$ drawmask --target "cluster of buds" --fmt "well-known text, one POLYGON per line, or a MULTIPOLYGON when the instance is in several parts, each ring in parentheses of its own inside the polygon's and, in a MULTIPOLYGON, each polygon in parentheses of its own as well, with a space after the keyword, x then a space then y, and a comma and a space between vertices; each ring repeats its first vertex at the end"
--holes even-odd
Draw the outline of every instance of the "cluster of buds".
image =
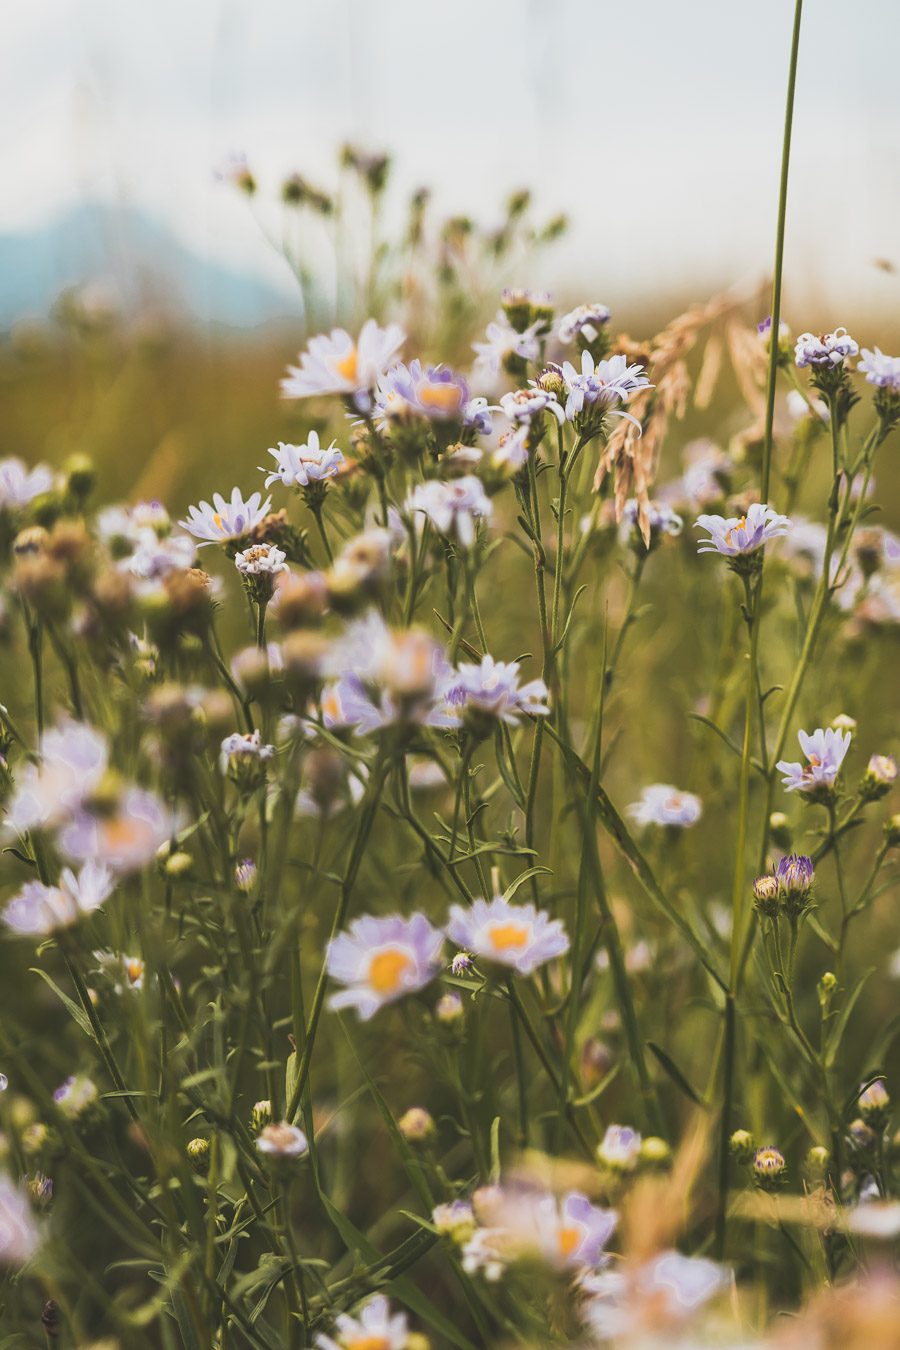
POLYGON ((538 325, 536 331, 539 336, 546 336, 550 331, 554 316, 554 309, 552 298, 546 293, 535 293, 525 288, 505 288, 501 296, 501 307, 508 322, 518 333, 523 333, 533 325, 538 325))
POLYGON ((771 874, 765 874, 757 878, 754 884, 754 893, 757 911, 763 918, 776 919, 782 912, 790 918, 796 918, 806 910, 810 901, 815 876, 812 860, 806 855, 789 854, 781 858, 771 874))

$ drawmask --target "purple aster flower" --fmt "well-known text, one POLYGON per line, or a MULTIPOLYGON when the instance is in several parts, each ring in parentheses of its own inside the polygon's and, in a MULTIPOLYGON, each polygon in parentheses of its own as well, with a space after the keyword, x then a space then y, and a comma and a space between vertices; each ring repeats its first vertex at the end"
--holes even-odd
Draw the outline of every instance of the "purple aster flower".
POLYGON ((702 813, 702 803, 696 795, 678 789, 668 784, 653 784, 643 789, 639 800, 628 807, 628 813, 640 826, 655 825, 675 827, 690 827, 698 821, 702 813))
POLYGON ((264 485, 268 488, 275 482, 281 482, 284 486, 305 488, 312 483, 324 482, 337 475, 345 461, 344 457, 333 441, 328 447, 321 446, 317 431, 313 430, 309 432, 306 443, 299 445, 279 442, 277 448, 272 448, 267 452, 275 458, 276 468, 267 474, 264 485))
POLYGON ((329 943, 326 959, 327 974, 346 988, 330 997, 329 1005, 332 1009, 355 1008, 361 1020, 368 1020, 382 1007, 423 988, 431 982, 440 967, 443 934, 432 926, 423 914, 414 914, 409 920, 397 914, 382 917, 364 916, 352 922, 348 931, 341 933, 329 943))
POLYGON ((458 905, 452 906, 446 929, 448 937, 461 948, 485 960, 509 967, 523 975, 530 975, 541 965, 565 953, 570 945, 562 923, 530 904, 515 905, 498 895, 489 902, 479 897, 468 909, 458 905))
POLYGON ((219 764, 221 772, 225 773, 231 768, 246 762, 257 764, 264 764, 271 760, 275 753, 275 745, 262 743, 260 730, 255 730, 251 733, 235 732, 224 738, 220 746, 219 764))
POLYGON ((597 1148, 597 1158, 602 1165, 615 1171, 629 1172, 634 1170, 637 1165, 640 1155, 642 1140, 642 1135, 631 1127, 613 1124, 608 1127, 601 1142, 597 1148))
POLYGON ((38 828, 52 828, 62 823, 97 785, 107 769, 108 750, 105 738, 91 726, 64 718, 56 728, 46 731, 41 739, 39 763, 26 765, 19 775, 16 790, 7 810, 7 823, 19 833, 38 828))
POLYGON ((578 306, 560 318, 557 333, 558 341, 568 345, 581 338, 589 345, 594 343, 611 318, 611 311, 606 305, 599 303, 585 303, 578 306))
POLYGON ((694 526, 708 531, 710 538, 699 543, 698 552, 717 552, 728 558, 744 557, 760 550, 769 539, 787 533, 791 525, 790 519, 774 511, 771 507, 757 503, 750 505, 745 516, 727 518, 717 515, 700 514, 694 526))
MULTIPOLYGON (((625 355, 617 355, 595 362, 589 351, 585 350, 582 354, 580 373, 569 361, 563 362, 562 373, 567 387, 566 416, 571 421, 589 409, 604 412, 612 410, 617 403, 626 403, 633 392, 651 387, 641 364, 629 364, 625 355)), ((619 411, 618 416, 630 416, 619 411)))
POLYGON ((213 493, 213 505, 201 500, 199 507, 191 505, 188 510, 188 518, 179 522, 188 533, 201 540, 201 547, 211 543, 225 543, 245 536, 268 515, 271 505, 271 498, 262 499, 262 493, 254 492, 245 502, 239 489, 235 487, 228 502, 218 493, 213 493))
POLYGON ((842 326, 832 332, 817 336, 808 332, 801 334, 797 340, 795 347, 795 363, 800 368, 808 367, 819 368, 841 366, 847 357, 855 356, 859 350, 858 344, 842 326))
POLYGON ((867 382, 883 389, 887 389, 895 393, 900 393, 900 357, 892 357, 886 355, 876 346, 873 351, 863 347, 861 360, 858 367, 859 371, 865 372, 867 382))
POLYGON ((473 379, 489 389, 493 388, 502 372, 515 365, 521 368, 521 363, 536 362, 540 353, 540 335, 545 327, 544 319, 538 319, 521 333, 510 324, 502 309, 497 312, 496 320, 487 324, 485 341, 471 344, 477 356, 473 371, 473 379))
POLYGON ((551 413, 561 425, 565 420, 565 412, 556 399, 555 395, 543 389, 536 382, 530 381, 529 387, 504 394, 500 400, 500 407, 513 426, 522 425, 528 427, 545 412, 551 413))
POLYGON ((95 1083, 84 1074, 77 1074, 68 1077, 53 1093, 53 1099, 63 1114, 70 1120, 77 1119, 99 1102, 99 1092, 95 1083))
POLYGON ((463 410, 463 428, 472 435, 490 436, 493 429, 491 409, 486 398, 478 396, 469 399, 463 410))
POLYGON ((546 705, 549 690, 542 679, 535 679, 519 687, 519 663, 498 662, 487 653, 479 665, 464 663, 448 675, 443 695, 444 704, 442 725, 449 727, 462 725, 464 714, 468 711, 485 715, 515 726, 523 715, 548 715, 549 710, 546 705))
MULTIPOLYGON (((648 508, 649 523, 651 534, 651 543, 659 540, 662 535, 674 537, 679 536, 683 528, 683 518, 664 502, 650 502, 648 508)), ((637 528, 639 516, 639 503, 633 498, 626 501, 622 513, 620 536, 621 542, 626 543, 637 528)))
POLYGON ((136 540, 134 551, 118 563, 120 569, 142 580, 155 580, 167 576, 174 570, 191 568, 195 563, 196 549, 193 540, 184 535, 179 535, 160 538, 154 530, 144 529, 136 540))
POLYGON ((368 411, 371 406, 371 394, 383 373, 391 366, 406 336, 400 326, 392 323, 383 329, 371 318, 364 323, 356 343, 344 329, 335 329, 328 335, 320 335, 311 339, 305 352, 301 354, 299 367, 289 366, 281 385, 282 397, 294 399, 326 394, 340 394, 352 398, 360 411, 368 411))
POLYGON ((805 765, 798 762, 779 761, 776 767, 783 776, 783 786, 789 791, 812 793, 822 788, 832 789, 852 739, 850 732, 818 728, 811 735, 801 730, 798 734, 799 743, 807 761, 805 765))
POLYGON ((386 372, 379 380, 374 401, 380 424, 388 427, 392 421, 422 418, 428 421, 460 421, 470 400, 469 387, 464 377, 441 365, 424 368, 418 358, 407 364, 399 363, 386 372))

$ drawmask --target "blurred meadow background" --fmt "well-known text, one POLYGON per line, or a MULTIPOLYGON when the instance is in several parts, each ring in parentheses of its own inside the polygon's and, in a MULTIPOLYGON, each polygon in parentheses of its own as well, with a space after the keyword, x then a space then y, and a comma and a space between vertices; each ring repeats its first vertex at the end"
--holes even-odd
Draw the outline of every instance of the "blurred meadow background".
MULTIPOLYGON (((464 0, 438 7, 409 1, 157 0, 150 6, 101 0, 30 0, 0 16, 4 74, 0 90, 0 454, 58 466, 79 453, 98 467, 100 502, 164 499, 174 519, 214 490, 260 486, 268 446, 302 439, 310 413, 278 398, 278 380, 311 336, 341 323, 354 333, 368 315, 404 323, 409 354, 466 368, 506 285, 549 290, 559 315, 581 301, 604 301, 636 352, 686 308, 725 294, 747 331, 768 313, 792 5, 785 0, 645 0, 635 7, 603 0, 464 0)), ((783 313, 794 334, 847 326, 862 345, 900 350, 900 7, 895 0, 810 0, 801 48, 786 243, 783 313)), ((661 776, 702 795, 706 809, 688 850, 667 835, 648 850, 724 962, 731 876, 735 762, 688 712, 707 715, 713 685, 719 722, 733 729, 743 708, 734 599, 686 529, 663 565, 648 565, 627 676, 612 699, 608 748, 610 792, 623 803, 661 776)), ((865 750, 898 754, 897 624, 877 632, 834 619, 803 691, 809 726, 846 712, 861 720, 865 750)), ((669 1030, 668 1048, 693 1082, 709 1069, 708 1012, 663 924, 628 906, 629 869, 611 863, 611 896, 629 947, 646 935, 660 963, 633 958, 639 1012, 669 1030)), ((704 341, 688 357, 694 396, 663 442, 656 481, 676 479, 690 444, 709 437, 745 466, 757 464, 761 394, 728 347, 727 321, 711 322, 723 352, 717 380, 704 341)), ((877 966, 882 977, 859 1006, 852 1039, 861 1074, 876 1043, 894 1077, 898 928, 891 896, 852 935, 849 964, 877 966)), ((534 621, 530 556, 510 546, 493 561, 492 649, 512 659, 534 621)), ((610 561, 613 535, 598 550, 607 579, 578 620, 585 671, 603 669, 603 625, 621 626, 629 599, 626 570, 610 561)), ((335 1189, 360 1217, 380 1204, 389 1148, 379 1139, 356 1179, 352 1137, 343 1137, 335 1189)), ((784 581, 776 647, 762 657, 772 677, 786 683, 796 657, 793 600, 802 614, 810 593, 776 554, 771 572, 784 581)), ((59 1026, 59 1005, 0 949, 1 1008, 28 994, 36 1037, 59 1026)), ((877 466, 878 523, 900 533, 896 434, 877 466)), ((792 510, 821 518, 830 479, 824 452, 794 487, 792 510)), ((429 1085, 428 1061, 383 1065, 403 1106, 429 1085)), ((539 823, 544 860, 564 868, 571 815, 539 823)), ((0 646, 3 702, 24 689, 20 653, 0 646)), ((596 684, 575 677, 571 715, 579 731, 593 716, 596 684)), ((876 845, 861 830, 848 847, 854 874, 863 875, 876 845)), ((776 1298, 794 1298, 802 1282, 796 1271, 772 1270, 776 1298)), ((345 1046, 336 1055, 334 1097, 355 1077, 345 1046)), ((65 1073, 71 1042, 60 1039, 48 1078, 65 1073)), ((780 393, 775 428, 786 447, 792 428, 780 393)), ((408 901, 420 874, 406 863, 397 887, 408 901)), ((809 1003, 824 954, 807 950, 809 1003)), ((395 864, 377 839, 374 868, 383 880, 395 864)), ((630 1115, 622 1081, 613 1087, 614 1117, 630 1115)), ((516 516, 510 494, 496 510, 503 528, 516 516)), ((598 1026, 612 1009, 608 990, 595 998, 598 1026)), ((233 639, 244 618, 233 610, 221 627, 233 639)))

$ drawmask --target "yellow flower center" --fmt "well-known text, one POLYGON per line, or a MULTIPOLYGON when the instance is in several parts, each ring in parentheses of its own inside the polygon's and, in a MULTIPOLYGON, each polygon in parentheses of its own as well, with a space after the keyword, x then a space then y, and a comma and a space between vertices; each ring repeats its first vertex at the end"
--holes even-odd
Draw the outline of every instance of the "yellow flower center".
POLYGON ((511 922, 495 924, 489 931, 489 936, 494 949, 500 953, 512 949, 521 949, 527 944, 529 936, 529 929, 527 925, 511 922))
POLYGON ((347 355, 337 362, 335 367, 338 373, 345 379, 349 381, 355 381, 357 377, 357 349, 353 345, 347 355))
POLYGON ((214 524, 216 528, 221 530, 223 527, 223 521, 222 517, 220 513, 216 512, 212 518, 214 524))
POLYGON ((360 1335, 347 1342, 347 1350, 390 1350, 390 1340, 386 1335, 376 1333, 360 1335))
POLYGON ((459 410, 461 399, 461 392, 459 388, 451 384, 423 384, 419 390, 419 397, 422 404, 427 407, 431 407, 446 413, 453 413, 459 410))
POLYGON ((573 1225, 559 1227, 557 1235, 560 1256, 565 1260, 572 1256, 579 1244, 582 1235, 580 1229, 573 1225))
POLYGON ((732 528, 727 532, 725 537, 727 542, 732 545, 733 541, 733 537, 736 532, 745 528, 746 526, 746 516, 742 516, 732 528))
POLYGON ((138 958, 130 958, 126 963, 126 972, 128 980, 132 984, 136 984, 143 974, 143 961, 138 958))
POLYGON ((375 954, 370 963, 368 974, 369 983, 377 994, 388 995, 397 992, 405 973, 412 965, 412 959, 408 953, 398 948, 390 948, 375 954))
POLYGON ((134 843, 139 836, 139 830, 134 821, 120 816, 111 819, 103 823, 102 831, 105 845, 115 849, 128 846, 134 843))

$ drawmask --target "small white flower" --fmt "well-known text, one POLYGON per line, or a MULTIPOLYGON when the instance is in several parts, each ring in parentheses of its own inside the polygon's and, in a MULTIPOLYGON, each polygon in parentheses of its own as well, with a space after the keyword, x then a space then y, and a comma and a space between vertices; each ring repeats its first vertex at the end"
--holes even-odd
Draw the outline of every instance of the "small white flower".
POLYGON ((345 461, 344 456, 333 441, 328 447, 321 447, 317 431, 311 430, 305 443, 300 445, 279 442, 277 447, 269 450, 276 462, 275 470, 268 473, 264 483, 267 488, 277 481, 288 487, 307 487, 312 483, 324 481, 337 475, 345 461))
POLYGON ((255 730, 251 733, 234 732, 221 741, 219 762, 221 771, 225 773, 230 767, 251 761, 265 764, 275 755, 275 745, 262 743, 260 730, 255 730))
POLYGON ((439 533, 449 536, 454 535, 464 547, 471 547, 475 540, 477 520, 490 520, 494 508, 480 480, 472 474, 447 482, 432 480, 417 485, 407 500, 406 509, 410 514, 428 519, 439 533))
POLYGON ((17 456, 0 460, 0 511, 13 510, 21 510, 37 497, 51 490, 54 482, 53 472, 45 465, 40 464, 30 469, 17 456))
POLYGON ((694 527, 706 530, 710 537, 699 544, 697 552, 717 552, 729 558, 742 557, 755 553, 770 539, 787 533, 791 526, 790 518, 776 513, 772 507, 758 503, 749 506, 744 516, 727 518, 717 515, 699 515, 694 527))
POLYGON ((611 311, 606 305, 599 303, 581 304, 560 318, 557 330, 557 337, 560 342, 567 345, 582 337, 587 344, 593 344, 600 335, 601 330, 607 325, 611 317, 611 311))
POLYGON ((597 1149, 597 1155, 600 1163, 613 1170, 628 1172, 633 1171, 637 1165, 640 1155, 642 1140, 640 1133, 630 1127, 613 1124, 608 1127, 603 1139, 597 1149))
POLYGON ((664 826, 687 827, 694 825, 702 815, 702 804, 699 797, 689 792, 682 791, 668 784, 654 784, 643 789, 639 800, 628 807, 628 814, 641 826, 652 824, 664 826))
POLYGON ((237 569, 243 576, 273 576, 289 571, 285 553, 273 545, 263 544, 254 545, 243 551, 236 552, 234 560, 237 569))
POLYGON ((486 330, 486 341, 472 343, 477 358, 473 368, 473 380, 493 388, 512 356, 527 362, 536 362, 540 353, 539 335, 545 324, 543 320, 537 320, 523 332, 518 332, 511 326, 502 309, 497 312, 496 321, 488 323, 486 330))
POLYGON ((849 334, 846 328, 840 327, 831 332, 817 336, 809 332, 801 334, 795 345, 795 363, 799 368, 810 367, 817 368, 841 366, 847 357, 855 356, 859 350, 858 344, 849 334))
POLYGON ((266 1155, 281 1158, 297 1158, 305 1156, 309 1149, 307 1137, 301 1129, 287 1122, 267 1124, 260 1132, 256 1140, 257 1149, 266 1155))
POLYGON ((317 1350, 404 1350, 410 1335, 406 1313, 392 1313, 390 1304, 386 1296, 379 1294, 373 1297, 362 1307, 358 1319, 345 1313, 336 1317, 334 1328, 335 1334, 334 1338, 320 1333, 316 1338, 317 1350))
POLYGON ((2 914, 3 922, 15 933, 21 936, 44 936, 73 924, 102 905, 114 890, 114 878, 110 868, 90 857, 83 865, 77 875, 69 868, 63 869, 58 886, 49 886, 37 880, 28 881, 6 906, 2 914))
POLYGON ((862 348, 862 358, 857 369, 866 374, 867 382, 881 388, 900 393, 900 357, 893 357, 886 355, 876 346, 873 350, 862 348))
POLYGON ((409 920, 397 915, 360 917, 329 944, 326 960, 328 975, 346 988, 330 997, 329 1006, 333 1009, 355 1008, 361 1020, 369 1020, 380 1008, 422 988, 431 982, 439 968, 444 936, 421 914, 414 914, 409 920))
POLYGON ((311 339, 305 352, 301 353, 299 366, 289 366, 286 377, 281 382, 282 396, 292 399, 329 394, 340 394, 354 398, 361 411, 368 411, 371 405, 371 393, 375 388, 381 375, 392 365, 406 335, 398 325, 392 323, 383 329, 371 318, 364 324, 356 341, 344 329, 336 328, 328 335, 320 335, 311 339))

